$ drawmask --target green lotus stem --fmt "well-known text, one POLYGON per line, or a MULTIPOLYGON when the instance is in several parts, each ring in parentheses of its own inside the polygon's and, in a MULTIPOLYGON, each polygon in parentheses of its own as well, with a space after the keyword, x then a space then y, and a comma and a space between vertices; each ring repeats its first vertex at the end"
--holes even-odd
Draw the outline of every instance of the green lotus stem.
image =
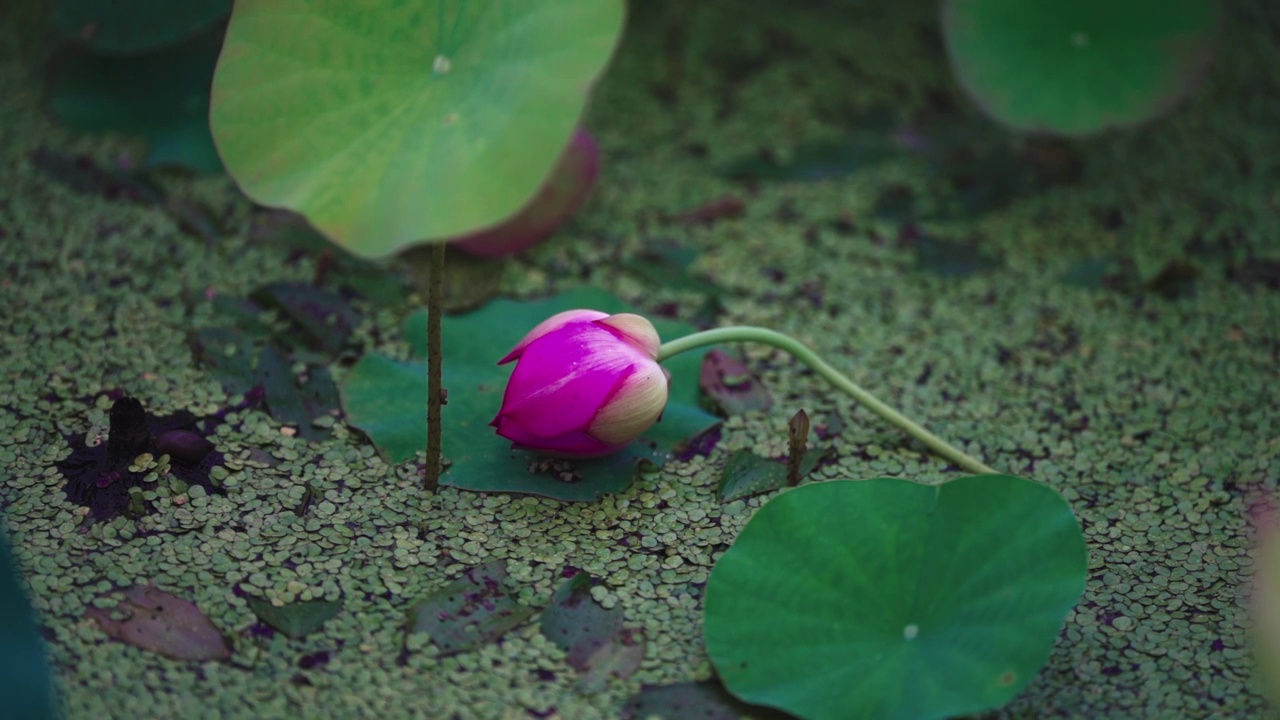
POLYGON ((926 445, 934 452, 963 468, 977 474, 996 474, 996 471, 943 440, 882 402, 832 367, 806 346, 792 337, 769 329, 749 326, 731 326, 698 332, 663 343, 659 350, 657 360, 661 362, 677 354, 708 345, 730 342, 758 342, 786 351, 869 410, 926 445))

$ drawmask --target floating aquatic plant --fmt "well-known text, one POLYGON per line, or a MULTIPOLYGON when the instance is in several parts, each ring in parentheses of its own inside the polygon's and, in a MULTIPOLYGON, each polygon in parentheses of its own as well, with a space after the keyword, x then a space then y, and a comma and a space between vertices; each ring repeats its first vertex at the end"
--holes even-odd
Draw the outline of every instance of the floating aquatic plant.
POLYGON ((593 83, 612 54, 624 20, 621 0, 580 0, 406 3, 369 7, 343 0, 237 0, 213 81, 210 121, 219 153, 242 190, 258 203, 298 210, 331 240, 362 256, 381 257, 421 242, 447 240, 488 228, 518 213, 543 185, 575 132, 593 83))
POLYGON ((1081 135, 1142 123, 1166 111, 1185 98, 1205 70, 1218 22, 1217 0, 1132 0, 1117 3, 1106 0, 943 0, 942 20, 947 50, 959 83, 987 114, 1012 129, 1023 132, 1081 135))
POLYGON ((1067 502, 1049 486, 1006 475, 979 475, 928 486, 901 479, 837 480, 803 486, 783 493, 759 509, 713 569, 706 591, 704 623, 708 654, 729 691, 744 701, 779 708, 803 718, 934 719, 995 709, 1016 695, 1045 663, 1065 618, 1083 593, 1088 557, 1081 529, 1067 502))

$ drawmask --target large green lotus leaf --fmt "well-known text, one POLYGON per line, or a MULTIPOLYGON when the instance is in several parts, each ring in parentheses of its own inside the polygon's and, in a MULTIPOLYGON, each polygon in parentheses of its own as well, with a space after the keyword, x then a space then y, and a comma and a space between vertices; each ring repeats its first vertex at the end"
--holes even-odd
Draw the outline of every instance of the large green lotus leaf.
POLYGON ((3 519, 0 516, 0 615, 3 619, 0 623, 0 696, 5 698, 5 717, 26 720, 42 720, 56 717, 53 706, 52 685, 49 666, 36 622, 36 616, 28 603, 26 590, 20 584, 17 570, 12 559, 8 542, 4 536, 3 519))
POLYGON ((378 2, 371 0, 237 0, 213 83, 211 125, 220 156, 245 193, 261 204, 297 209, 335 242, 362 256, 381 257, 416 242, 446 239, 491 226, 513 215, 535 196, 577 126, 591 86, 608 61, 624 24, 623 0, 453 0, 378 2))
POLYGON ((1000 706, 1016 695, 1045 663, 1067 615, 1083 593, 1088 558, 1081 529, 1067 502, 1049 486, 1011 476, 982 474, 931 486, 898 479, 840 480, 802 486, 779 495, 759 509, 713 569, 706 589, 704 626, 708 654, 729 691, 748 702, 779 708, 804 718, 860 718, 925 720, 974 713, 1000 706))
POLYGON ((53 19, 60 33, 99 54, 136 54, 146 52, 174 43, 225 18, 231 10, 233 0, 56 0, 53 4, 53 19))
MULTIPOLYGON (((627 448, 603 459, 549 462, 532 452, 512 450, 509 441, 497 435, 489 424, 500 408, 505 387, 514 364, 496 365, 531 328, 554 313, 575 308, 589 308, 613 313, 631 310, 615 297, 597 288, 579 288, 552 298, 532 301, 494 300, 474 312, 442 318, 443 382, 449 401, 443 409, 443 453, 452 463, 441 478, 442 484, 469 490, 530 493, 568 501, 593 501, 608 493, 622 492, 630 484, 642 460, 662 465, 679 444, 712 427, 720 419, 700 409, 698 378, 704 350, 683 353, 663 363, 672 376, 670 398, 661 420, 627 448)), ((340 390, 348 422, 364 431, 393 463, 405 461, 426 448, 426 365, 422 360, 401 361, 373 353, 362 358, 345 376, 340 390)), ((418 358, 425 356, 426 314, 419 311, 405 320, 405 332, 418 358)), ((659 319, 653 322, 664 340, 694 331, 683 323, 659 319)))
POLYGON ((101 57, 78 52, 69 54, 59 66, 49 100, 50 111, 67 127, 86 132, 112 131, 139 136, 148 142, 148 151, 142 166, 180 165, 202 172, 220 172, 222 168, 208 126, 208 95, 221 41, 220 33, 209 32, 183 43, 147 55, 123 57, 101 57))
POLYGON ((1217 0, 1036 0, 944 0, 942 16, 945 40, 951 63, 961 85, 986 113, 1014 130, 1078 135, 1145 122, 1168 109, 1185 96, 1204 69, 1218 22, 1217 0))

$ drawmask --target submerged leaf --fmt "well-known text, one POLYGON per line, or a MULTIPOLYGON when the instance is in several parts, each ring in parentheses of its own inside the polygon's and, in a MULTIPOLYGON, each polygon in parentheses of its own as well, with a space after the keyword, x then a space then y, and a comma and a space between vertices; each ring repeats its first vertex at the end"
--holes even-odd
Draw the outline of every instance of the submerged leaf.
POLYGON ((351 333, 360 321, 360 315, 341 297, 334 293, 307 283, 277 282, 263 287, 255 292, 252 298, 264 306, 277 309, 292 321, 305 335, 305 340, 311 348, 335 356, 345 345, 351 333))
POLYGON ((655 716, 667 720, 741 720, 748 717, 757 720, 782 720, 792 717, 772 708, 749 705, 734 697, 716 680, 691 682, 668 685, 646 686, 627 701, 621 713, 626 720, 646 720, 655 716))
POLYGON ((579 686, 584 692, 594 693, 604 689, 610 678, 625 680, 635 674, 642 664, 646 651, 646 638, 639 630, 623 628, 587 659, 579 686))
POLYGON ((596 580, 585 573, 579 573, 558 588, 549 607, 541 615, 541 633, 566 652, 568 665, 585 673, 580 684, 585 691, 594 692, 602 688, 610 675, 625 679, 637 670, 645 652, 645 643, 642 635, 623 626, 622 608, 605 609, 592 598, 591 589, 597 585, 596 580))
POLYGON ((215 378, 229 395, 244 395, 259 383, 254 370, 257 350, 252 340, 237 330, 226 328, 212 327, 195 330, 189 338, 196 360, 215 378))
MULTIPOLYGON (((788 486, 788 465, 782 462, 761 457, 748 450, 740 450, 733 453, 726 462, 718 488, 718 498, 724 503, 772 491, 788 486)), ((806 452, 799 469, 799 477, 803 479, 813 472, 828 455, 830 451, 813 449, 806 452)))
POLYGON ((695 321, 711 323, 719 311, 721 300, 725 292, 714 280, 703 273, 695 272, 690 269, 698 256, 696 251, 690 248, 678 246, 651 246, 636 257, 622 263, 622 269, 644 282, 654 286, 682 293, 695 293, 702 296, 701 306, 694 313, 695 321))
POLYGON ((277 606, 265 599, 250 597, 247 601, 252 611, 261 621, 292 638, 300 638, 318 630, 341 610, 342 604, 341 600, 329 601, 323 600, 303 601, 277 606))
POLYGON ((135 586, 126 591, 122 602, 111 610, 90 606, 85 613, 86 617, 96 620, 105 633, 114 639, 179 660, 201 661, 229 659, 232 651, 221 633, 195 604, 154 587, 135 586))
POLYGON ((707 352, 700 369, 699 384, 708 399, 726 416, 767 409, 772 406, 772 399, 767 389, 743 362, 722 351, 713 349, 707 352))
POLYGON ((1061 282, 1069 286, 1088 289, 1102 289, 1108 285, 1108 278, 1114 277, 1121 267, 1119 262, 1112 258, 1099 257, 1083 259, 1071 265, 1061 276, 1061 282))
POLYGON ((469 568, 463 575, 418 603, 409 612, 407 633, 426 633, 439 649, 442 657, 469 650, 497 639, 535 614, 538 609, 520 605, 510 596, 505 586, 507 575, 505 561, 495 561, 481 566, 469 568))
MULTIPOLYGON (((446 249, 442 287, 442 307, 446 313, 456 313, 474 310, 497 296, 502 286, 505 261, 500 258, 483 257, 455 249, 452 244, 446 249)), ((407 268, 415 285, 424 297, 429 291, 431 256, 433 249, 428 245, 405 250, 397 256, 407 268)))
POLYGON ((306 223, 305 219, 293 213, 276 211, 263 214, 256 219, 252 237, 264 243, 273 243, 289 248, 291 256, 311 256, 316 258, 317 267, 322 263, 328 264, 324 270, 316 270, 322 276, 316 285, 359 296, 375 305, 388 308, 400 308, 407 299, 409 290, 402 262, 388 263, 372 261, 353 254, 329 240, 306 223))
POLYGON ((294 427, 303 438, 314 441, 326 439, 330 432, 324 427, 317 426, 314 421, 327 416, 339 407, 338 393, 327 368, 323 366, 309 367, 307 380, 303 384, 295 377, 289 361, 275 343, 269 343, 260 352, 257 365, 256 375, 264 390, 267 405, 273 417, 281 423, 294 427))

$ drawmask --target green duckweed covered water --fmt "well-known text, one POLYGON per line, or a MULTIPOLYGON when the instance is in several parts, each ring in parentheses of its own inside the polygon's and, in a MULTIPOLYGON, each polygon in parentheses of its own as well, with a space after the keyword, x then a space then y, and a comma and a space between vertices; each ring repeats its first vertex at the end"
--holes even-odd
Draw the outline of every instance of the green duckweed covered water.
MULTIPOLYGON (((718 324, 757 324, 796 335, 892 405, 999 469, 1056 486, 1081 516, 1091 555, 1089 586, 1045 669, 999 717, 1111 718, 1263 717, 1275 714, 1253 690, 1243 607, 1252 566, 1249 502, 1277 490, 1280 432, 1274 399, 1280 356, 1280 82, 1275 75, 1280 12, 1262 2, 1233 5, 1209 82, 1189 106, 1144 129, 1079 145, 1079 177, 984 213, 915 225, 872 213, 888 187, 914 194, 923 205, 945 201, 919 162, 903 155, 824 182, 733 182, 715 169, 767 147, 776 154, 837 137, 856 118, 886 106, 905 114, 963 105, 949 82, 928 3, 872 3, 836 23, 814 2, 775 17, 749 3, 709 2, 684 11, 651 7, 634 13, 624 45, 598 93, 588 121, 603 148, 603 178, 589 207, 547 245, 505 267, 503 292, 531 296, 592 282, 643 308, 697 318, 698 292, 655 284, 625 267, 647 247, 669 242, 698 252, 691 269, 724 289, 718 324), (951 261, 918 265, 923 237, 972 241, 995 260, 974 273, 951 261), (745 201, 744 215, 688 224, 670 218, 728 194, 745 201), (1097 281, 1099 258, 1120 258, 1106 282, 1097 281), (1198 269, 1194 281, 1169 275, 1181 263, 1198 269)), ((786 452, 786 419, 804 407, 819 425, 839 418, 838 461, 819 471, 822 477, 904 476, 934 483, 955 473, 779 355, 759 347, 744 352, 774 396, 773 409, 730 418, 710 456, 675 461, 596 505, 418 487, 416 464, 388 468, 361 434, 336 421, 330 440, 310 445, 258 409, 232 415, 213 439, 227 458, 226 495, 157 499, 153 515, 91 526, 63 496, 56 464, 71 452, 62 435, 100 431, 110 389, 126 389, 154 412, 210 414, 234 403, 188 348, 187 332, 214 322, 205 291, 241 297, 269 280, 310 280, 316 261, 251 233, 251 208, 226 178, 167 180, 171 193, 206 208, 227 234, 209 243, 185 231, 163 209, 69 190, 30 161, 38 148, 110 164, 134 148, 123 138, 69 136, 40 112, 46 38, 18 28, 37 12, 30 2, 11 9, 0 33, 0 268, 0 500, 16 552, 47 631, 59 689, 72 717, 612 717, 641 686, 709 678, 700 632, 700 594, 712 564, 766 496, 720 505, 714 492, 728 451, 786 452), (521 603, 545 606, 568 567, 605 579, 597 598, 644 632, 648 649, 636 675, 585 695, 564 655, 530 623, 477 650, 439 659, 429 645, 401 659, 405 610, 470 566, 505 558, 521 603), (195 602, 236 644, 231 662, 184 664, 108 639, 84 611, 112 587, 151 583, 195 602), (344 611, 302 640, 249 637, 255 617, 234 585, 275 600, 343 597, 344 611), (317 500, 303 517, 293 511, 309 484, 317 500), (327 652, 328 664, 303 670, 300 659, 327 652)), ((363 348, 402 353, 401 308, 362 308, 368 319, 355 333, 363 348)))

